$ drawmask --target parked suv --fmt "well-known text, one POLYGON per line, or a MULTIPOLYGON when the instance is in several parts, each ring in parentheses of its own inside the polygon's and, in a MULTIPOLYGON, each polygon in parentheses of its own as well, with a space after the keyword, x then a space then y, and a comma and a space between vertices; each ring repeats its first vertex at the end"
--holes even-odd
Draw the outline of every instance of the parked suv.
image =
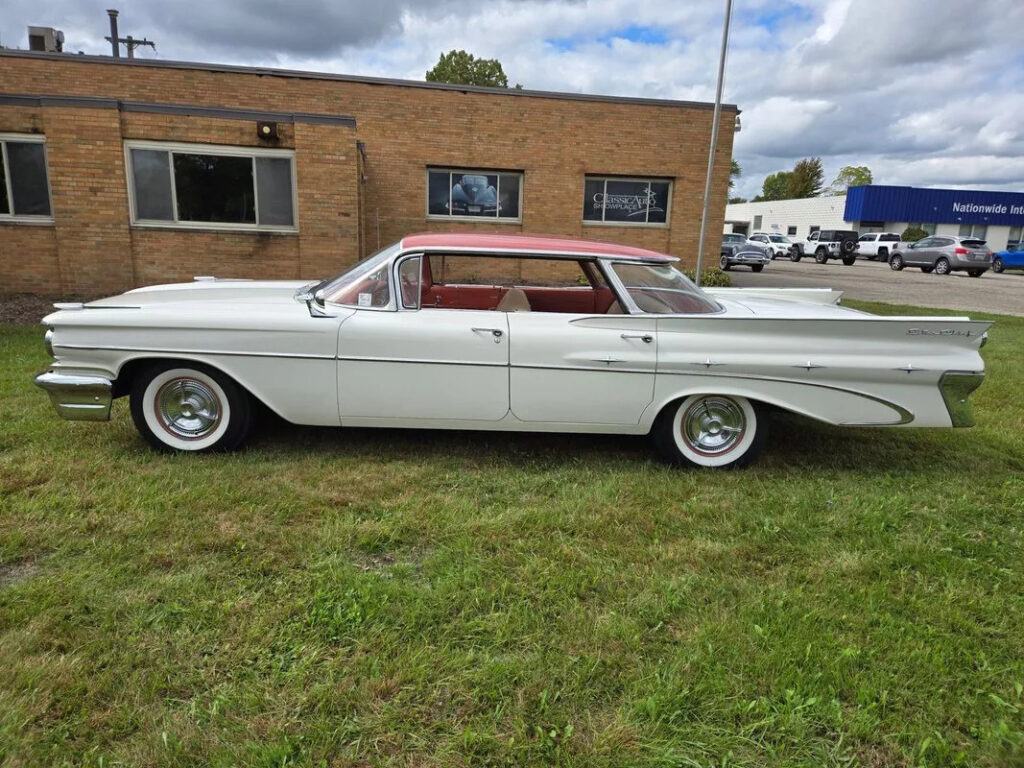
POLYGON ((777 257, 785 256, 789 255, 792 244, 788 237, 775 233, 756 232, 750 236, 749 240, 759 243, 769 249, 773 260, 777 257))
POLYGON ((793 261, 798 261, 805 255, 813 255, 817 263, 824 264, 831 258, 841 258, 844 265, 851 265, 855 264, 859 236, 857 232, 852 230, 820 230, 809 234, 806 240, 796 243, 796 250, 790 254, 793 261))
POLYGON ((927 237, 903 247, 889 256, 889 267, 898 272, 906 266, 918 266, 923 272, 944 275, 952 271, 966 271, 970 277, 981 277, 992 265, 993 253, 986 245, 986 241, 972 237, 965 237, 950 235, 937 235, 927 237))

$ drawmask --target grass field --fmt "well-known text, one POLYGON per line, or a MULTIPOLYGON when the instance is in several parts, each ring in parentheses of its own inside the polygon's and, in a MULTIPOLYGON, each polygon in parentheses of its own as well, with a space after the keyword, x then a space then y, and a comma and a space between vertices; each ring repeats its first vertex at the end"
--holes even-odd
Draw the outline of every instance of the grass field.
MULTIPOLYGON (((643 438, 271 428, 236 456, 160 456, 143 447, 120 400, 111 424, 63 423, 30 380, 46 363, 39 327, 0 327, 0 765, 615 766, 1024 766, 1024 318, 999 318, 984 353, 990 376, 974 397, 977 426, 969 430, 834 429, 794 417, 774 419, 763 461, 744 473, 682 472, 663 466, 643 438)), ((930 310, 860 305, 875 311, 936 314, 930 310)))

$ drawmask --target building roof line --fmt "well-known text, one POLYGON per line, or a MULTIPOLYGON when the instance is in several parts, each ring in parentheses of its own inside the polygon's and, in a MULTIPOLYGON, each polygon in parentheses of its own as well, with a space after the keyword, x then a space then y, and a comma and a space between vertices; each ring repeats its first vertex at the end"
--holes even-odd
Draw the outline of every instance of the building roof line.
POLYGON ((0 93, 0 106, 58 107, 96 109, 115 109, 121 112, 154 113, 227 119, 330 125, 356 126, 356 120, 349 116, 294 112, 284 112, 238 108, 216 107, 192 104, 147 102, 113 99, 101 97, 63 96, 36 94, 10 94, 0 93))
MULTIPOLYGON (((132 59, 80 54, 39 52, 6 49, 0 51, 0 58, 29 58, 73 63, 77 62, 118 66, 187 70, 341 82, 450 91, 491 95, 629 104, 678 108, 714 109, 714 103, 704 102, 534 90, 490 87, 420 81, 261 67, 147 59, 132 59)), ((721 109, 740 112, 736 104, 723 104, 721 109)))

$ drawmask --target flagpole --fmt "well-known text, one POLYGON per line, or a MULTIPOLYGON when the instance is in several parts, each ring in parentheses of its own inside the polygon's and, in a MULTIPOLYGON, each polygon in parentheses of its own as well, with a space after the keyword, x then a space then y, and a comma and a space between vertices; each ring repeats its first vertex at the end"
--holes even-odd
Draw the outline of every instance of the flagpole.
POLYGON ((726 0, 726 8, 718 73, 716 96, 714 106, 711 137, 700 229, 695 282, 699 286, 701 282, 704 249, 706 238, 706 232, 716 148, 718 140, 724 72, 728 42, 732 4, 732 0, 726 0))

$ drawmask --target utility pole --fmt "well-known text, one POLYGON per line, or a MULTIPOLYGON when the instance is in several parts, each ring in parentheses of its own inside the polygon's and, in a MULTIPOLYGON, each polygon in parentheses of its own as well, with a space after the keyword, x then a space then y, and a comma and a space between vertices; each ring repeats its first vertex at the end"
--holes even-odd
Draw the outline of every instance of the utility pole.
POLYGON ((710 149, 703 203, 699 240, 695 280, 697 287, 701 285, 701 275, 706 234, 706 227, 709 210, 713 171, 718 137, 725 66, 732 6, 732 0, 726 0, 726 8, 720 57, 716 95, 713 117, 710 149))
POLYGON ((112 44, 112 56, 116 58, 120 58, 120 44, 126 45, 127 58, 134 59, 134 52, 137 47, 142 46, 150 46, 155 50, 155 42, 145 39, 138 39, 134 38, 130 35, 124 38, 119 37, 117 20, 119 12, 115 9, 108 9, 107 13, 109 17, 110 25, 110 35, 104 38, 112 44))

